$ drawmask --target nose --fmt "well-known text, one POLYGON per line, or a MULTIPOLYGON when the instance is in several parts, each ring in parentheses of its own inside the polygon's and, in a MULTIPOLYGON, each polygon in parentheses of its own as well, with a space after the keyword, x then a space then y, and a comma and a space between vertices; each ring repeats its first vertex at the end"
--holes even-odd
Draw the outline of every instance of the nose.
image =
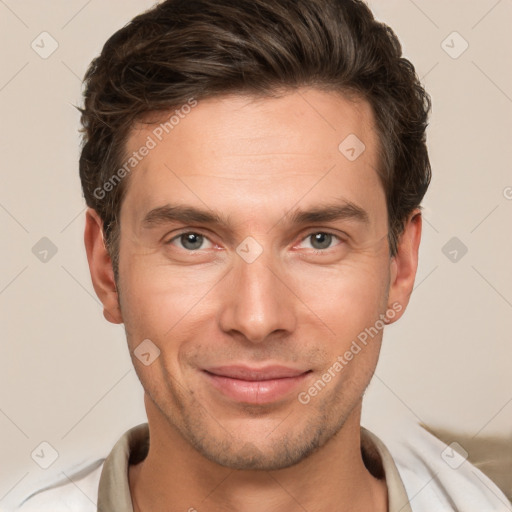
POLYGON ((249 263, 236 255, 233 270, 223 286, 223 295, 221 311, 219 317, 220 326, 223 331, 233 334, 237 332, 252 343, 261 343, 278 335, 283 336, 290 333, 295 329, 297 304, 298 300, 285 284, 285 278, 281 278, 279 271, 274 269, 264 251, 256 261, 249 263))

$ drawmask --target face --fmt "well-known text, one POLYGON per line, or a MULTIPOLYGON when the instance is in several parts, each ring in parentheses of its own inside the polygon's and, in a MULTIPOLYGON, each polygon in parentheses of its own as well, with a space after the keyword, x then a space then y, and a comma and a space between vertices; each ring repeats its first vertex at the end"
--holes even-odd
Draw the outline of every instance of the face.
POLYGON ((382 336, 382 317, 392 308, 395 321, 403 304, 391 307, 390 285, 397 275, 387 241, 387 211, 384 191, 377 175, 377 137, 369 104, 349 101, 337 94, 306 89, 277 98, 258 99, 236 95, 201 101, 159 140, 157 126, 137 126, 127 141, 128 154, 146 145, 150 136, 156 143, 131 174, 120 217, 119 313, 110 312, 110 319, 124 322, 133 363, 150 402, 149 422, 157 417, 208 459, 235 469, 278 469, 296 464, 333 438, 358 408, 377 362, 382 336), (147 366, 133 354, 144 339, 146 351, 147 366))

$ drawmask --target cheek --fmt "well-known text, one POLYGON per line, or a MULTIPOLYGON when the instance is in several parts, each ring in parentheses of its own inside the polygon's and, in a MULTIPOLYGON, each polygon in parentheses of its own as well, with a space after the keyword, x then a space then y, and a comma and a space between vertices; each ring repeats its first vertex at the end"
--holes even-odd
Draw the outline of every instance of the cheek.
POLYGON ((300 280, 294 279, 298 287, 297 294, 308 307, 338 336, 344 337, 357 335, 360 330, 374 323, 376 319, 386 306, 387 292, 387 283, 385 270, 374 261, 363 264, 347 261, 334 267, 319 267, 311 266, 305 271, 301 272, 300 280))
POLYGON ((192 314, 194 318, 202 317, 206 314, 209 307, 209 301, 205 299, 209 291, 220 277, 214 269, 200 271, 191 267, 174 268, 170 265, 155 263, 150 256, 133 256, 125 258, 124 265, 120 267, 120 291, 121 307, 126 326, 133 336, 163 340, 175 333, 177 329, 183 329, 185 317, 192 314))

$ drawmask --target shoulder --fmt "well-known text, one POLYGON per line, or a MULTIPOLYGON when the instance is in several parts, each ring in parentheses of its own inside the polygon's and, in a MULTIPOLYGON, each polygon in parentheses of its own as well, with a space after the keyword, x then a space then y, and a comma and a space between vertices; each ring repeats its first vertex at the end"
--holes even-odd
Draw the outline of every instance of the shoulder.
POLYGON ((119 492, 127 504, 130 500, 127 473, 127 469, 130 461, 142 458, 147 454, 149 443, 149 431, 147 423, 142 423, 130 429, 120 437, 106 458, 94 458, 74 466, 69 470, 61 471, 46 479, 32 484, 30 492, 23 492, 23 498, 16 501, 9 510, 24 512, 97 512, 99 500, 119 500, 119 492), (100 488, 102 482, 103 496, 100 488))
POLYGON ((420 426, 411 422, 404 425, 398 435, 383 437, 401 476, 414 512, 451 511, 464 510, 464 512, 499 512, 512 511, 512 506, 501 490, 486 476, 466 459, 468 455, 461 446, 455 443, 447 445, 420 426))
POLYGON ((67 473, 61 472, 60 476, 48 483, 43 487, 33 492, 20 503, 17 504, 13 510, 24 512, 97 512, 97 506, 98 488, 104 459, 99 459, 81 470, 67 473))

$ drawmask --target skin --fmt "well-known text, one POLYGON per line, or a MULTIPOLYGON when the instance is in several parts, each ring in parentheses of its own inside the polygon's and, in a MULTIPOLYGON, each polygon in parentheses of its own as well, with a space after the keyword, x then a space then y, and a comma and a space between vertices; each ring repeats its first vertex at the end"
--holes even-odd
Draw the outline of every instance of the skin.
MULTIPOLYGON (((133 363, 144 389, 151 443, 147 458, 128 472, 135 510, 262 511, 350 511, 387 511, 386 482, 373 477, 362 461, 360 447, 360 421, 362 397, 375 369, 382 340, 382 330, 307 404, 300 403, 296 393, 308 390, 350 346, 354 339, 395 304, 402 307, 388 323, 398 320, 405 310, 414 284, 421 233, 421 214, 417 209, 408 217, 396 257, 390 258, 387 236, 387 211, 384 191, 377 174, 377 139, 371 107, 364 101, 353 102, 335 93, 306 88, 277 98, 258 98, 233 95, 201 101, 139 164, 130 176, 127 193, 121 209, 119 281, 116 286, 98 215, 92 209, 87 210, 85 242, 94 287, 104 306, 104 316, 113 323, 124 323, 133 363), (273 363, 311 371, 300 388, 273 403, 257 405, 230 400, 210 385, 201 368, 235 363, 261 367, 273 363), (216 212, 229 220, 229 226, 164 221, 144 228, 143 217, 153 208, 177 203, 216 212), (291 212, 346 201, 352 202, 367 212, 368 223, 352 219, 290 224, 291 212), (338 149, 340 142, 353 132, 367 147, 355 161, 349 161, 338 149), (142 364, 132 353, 143 339, 151 339, 161 353, 149 367, 142 364), (264 251, 250 264, 237 254, 236 248, 250 235, 264 251), (205 236, 193 247, 177 235, 189 232, 205 236), (331 233, 332 238, 315 243, 315 233, 331 233)), ((136 126, 127 141, 128 153, 142 147, 154 126, 136 126)))

